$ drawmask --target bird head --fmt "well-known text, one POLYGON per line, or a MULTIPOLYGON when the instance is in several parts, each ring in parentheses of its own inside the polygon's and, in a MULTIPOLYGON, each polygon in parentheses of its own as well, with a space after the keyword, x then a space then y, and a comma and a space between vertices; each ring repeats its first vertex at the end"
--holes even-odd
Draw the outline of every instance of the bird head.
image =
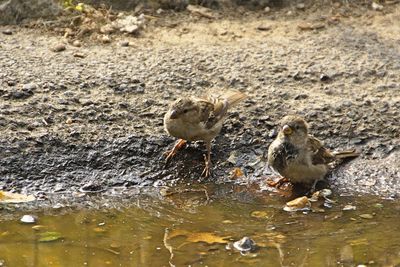
POLYGON ((177 119, 189 120, 195 116, 196 116, 198 112, 198 108, 195 102, 192 100, 188 98, 181 98, 177 100, 176 100, 171 106, 169 110, 169 118, 174 120, 177 119))
POLYGON ((308 126, 304 119, 301 117, 293 115, 288 115, 290 116, 286 116, 281 120, 280 125, 280 136, 296 142, 301 142, 306 140, 308 135, 308 126))

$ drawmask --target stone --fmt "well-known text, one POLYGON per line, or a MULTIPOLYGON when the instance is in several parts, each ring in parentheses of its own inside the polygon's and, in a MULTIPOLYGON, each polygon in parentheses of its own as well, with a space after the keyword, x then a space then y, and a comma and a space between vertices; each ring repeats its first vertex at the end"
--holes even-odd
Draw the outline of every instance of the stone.
POLYGON ((66 50, 66 46, 64 44, 60 43, 61 44, 58 44, 51 48, 52 51, 55 52, 61 52, 65 50, 66 50))
POLYGON ((23 223, 30 224, 32 224, 36 222, 36 218, 34 216, 30 215, 25 215, 19 220, 23 223))
POLYGON ((5 35, 12 35, 13 32, 9 29, 5 29, 1 32, 5 35))
POLYGON ((24 90, 33 90, 37 89, 38 85, 34 83, 26 83, 28 84, 24 84, 22 88, 24 90))
POLYGON ((262 31, 268 31, 272 28, 268 25, 262 25, 264 24, 260 25, 257 27, 257 30, 262 31))
POLYGON ((82 46, 82 42, 80 40, 77 40, 73 41, 72 45, 76 47, 81 47, 82 46))
POLYGON ((42 18, 50 18, 56 16, 62 12, 62 7, 57 1, 39 0, 0 0, 0 25, 15 24, 19 23, 25 19, 42 18))
POLYGON ((73 54, 74 57, 81 58, 85 58, 86 56, 86 55, 82 53, 77 52, 73 54))
POLYGON ((121 43, 120 41, 120 46, 124 47, 128 47, 129 45, 129 41, 122 41, 121 43))
POLYGON ((243 237, 243 238, 233 243, 233 247, 243 253, 244 252, 249 252, 254 251, 257 247, 256 243, 249 237, 243 237))
POLYGON ((320 77, 320 81, 325 82, 331 80, 330 76, 326 74, 321 74, 320 77))
POLYGON ((139 28, 138 25, 127 25, 129 26, 125 26, 121 31, 122 31, 133 34, 133 33, 137 32, 139 28))
POLYGON ((124 32, 132 34, 136 33, 138 30, 144 26, 145 19, 143 15, 138 17, 130 15, 128 16, 122 17, 113 22, 112 25, 115 29, 119 29, 120 32, 124 32))
POLYGON ((305 8, 305 4, 304 3, 300 3, 296 5, 296 8, 300 10, 304 10, 305 8))
POLYGON ((106 44, 111 43, 111 38, 109 36, 105 35, 101 37, 101 39, 102 43, 106 44))
POLYGON ((100 33, 106 34, 110 34, 114 32, 115 30, 115 29, 112 25, 108 24, 105 25, 100 28, 100 33))
POLYGON ((382 11, 383 10, 383 6, 375 2, 372 2, 372 9, 376 11, 382 11))

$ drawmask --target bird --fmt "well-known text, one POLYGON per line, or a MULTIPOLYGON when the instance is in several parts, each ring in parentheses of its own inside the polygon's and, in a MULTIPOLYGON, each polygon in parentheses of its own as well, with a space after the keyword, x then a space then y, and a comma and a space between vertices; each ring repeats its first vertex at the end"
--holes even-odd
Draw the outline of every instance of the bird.
POLYGON ((164 130, 171 136, 178 138, 178 140, 172 149, 166 152, 166 163, 175 156, 178 151, 185 145, 187 141, 197 141, 201 140, 205 142, 207 153, 204 157, 205 167, 201 175, 208 178, 211 174, 212 163, 211 162, 211 142, 220 132, 226 117, 228 109, 229 109, 247 97, 246 94, 236 91, 227 91, 218 95, 208 94, 202 97, 197 97, 193 96, 180 98, 173 102, 170 106, 164 117, 164 130))
POLYGON ((309 128, 307 123, 302 117, 295 115, 288 115, 283 118, 280 123, 280 130, 275 140, 270 145, 268 149, 268 164, 275 172, 279 173, 282 177, 278 182, 268 184, 279 188, 284 182, 298 183, 311 185, 311 191, 314 191, 317 182, 323 179, 330 169, 328 164, 340 159, 356 157, 361 154, 354 149, 337 152, 332 152, 324 146, 323 142, 318 139, 309 133, 309 128))

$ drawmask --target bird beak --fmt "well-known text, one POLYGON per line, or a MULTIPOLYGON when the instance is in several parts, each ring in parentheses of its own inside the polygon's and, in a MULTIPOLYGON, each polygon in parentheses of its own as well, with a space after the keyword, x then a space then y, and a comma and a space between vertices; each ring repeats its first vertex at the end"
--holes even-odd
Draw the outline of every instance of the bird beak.
POLYGON ((282 129, 284 134, 288 136, 289 135, 291 135, 293 131, 291 127, 287 125, 284 125, 282 129))
POLYGON ((176 119, 178 116, 178 112, 176 110, 172 110, 170 114, 170 118, 172 119, 176 119))

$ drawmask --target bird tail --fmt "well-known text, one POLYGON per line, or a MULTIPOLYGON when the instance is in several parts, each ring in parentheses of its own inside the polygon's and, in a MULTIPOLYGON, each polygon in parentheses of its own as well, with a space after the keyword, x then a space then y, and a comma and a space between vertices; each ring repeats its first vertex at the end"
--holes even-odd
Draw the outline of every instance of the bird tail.
POLYGON ((336 159, 340 159, 351 158, 358 157, 360 154, 361 153, 355 150, 357 149, 349 149, 351 150, 347 150, 335 152, 331 153, 335 156, 336 159))
POLYGON ((240 102, 246 98, 247 98, 247 95, 238 91, 229 91, 222 94, 221 98, 225 99, 228 103, 229 107, 231 107, 235 105, 240 102))

